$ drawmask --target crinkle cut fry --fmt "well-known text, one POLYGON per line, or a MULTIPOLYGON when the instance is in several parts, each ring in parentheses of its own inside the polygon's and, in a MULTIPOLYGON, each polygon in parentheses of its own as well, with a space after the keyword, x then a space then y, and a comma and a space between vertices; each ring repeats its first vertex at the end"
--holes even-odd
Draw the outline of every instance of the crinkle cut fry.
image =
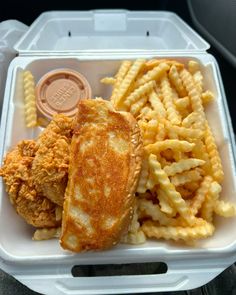
POLYGON ((203 204, 202 203, 201 213, 201 217, 207 221, 212 223, 213 220, 214 206, 217 200, 219 199, 222 188, 220 184, 219 184, 215 181, 213 181, 210 186, 209 191, 203 204))
POLYGON ((173 125, 179 125, 181 122, 180 116, 175 106, 172 95, 172 90, 168 79, 166 76, 162 78, 160 84, 163 97, 163 103, 165 107, 167 115, 168 118, 173 125))
POLYGON ((171 182, 176 186, 184 185, 185 184, 193 181, 197 181, 201 179, 201 175, 198 170, 193 169, 195 170, 185 171, 183 172, 175 175, 171 177, 171 182))
POLYGON ((138 209, 140 212, 144 212, 146 216, 148 216, 152 218, 152 220, 157 221, 162 225, 170 225, 171 223, 174 219, 173 219, 165 214, 166 213, 162 212, 158 204, 156 204, 154 205, 151 200, 141 199, 139 200, 138 201, 138 209))
POLYGON ((204 136, 204 132, 201 130, 190 128, 182 127, 174 125, 172 125, 169 121, 165 120, 164 122, 169 133, 171 132, 173 135, 173 132, 178 136, 176 137, 180 136, 184 138, 202 138, 204 136))
POLYGON ((132 244, 136 245, 145 243, 146 241, 146 237, 143 231, 141 230, 143 229, 139 229, 137 232, 133 233, 129 233, 122 238, 121 242, 127 244, 132 244))
MULTIPOLYGON (((176 129, 170 127, 174 126, 178 127, 180 126, 173 125, 170 123, 171 122, 165 119, 163 119, 162 118, 161 123, 162 121, 165 126, 166 131, 169 138, 170 139, 179 139, 178 132, 177 134, 176 129)), ((175 152, 177 152, 176 150, 175 152)))
POLYGON ((201 71, 198 71, 194 73, 193 76, 194 81, 198 91, 199 91, 200 94, 202 94, 203 88, 203 77, 201 71))
POLYGON ((194 227, 182 227, 164 226, 160 226, 156 223, 151 221, 145 221, 141 227, 146 236, 150 238, 156 238, 158 239, 163 238, 167 240, 171 239, 176 241, 180 240, 189 241, 189 240, 202 239, 212 235, 213 234, 215 229, 213 225, 210 223, 206 223, 202 225, 198 225, 194 227))
POLYGON ((61 233, 61 227, 57 228, 46 228, 38 229, 35 231, 33 236, 32 239, 36 241, 52 239, 53 238, 59 238, 61 233))
POLYGON ((191 210, 194 215, 196 215, 201 207, 206 198, 206 197, 209 192, 210 186, 212 181, 212 177, 210 176, 205 176, 198 189, 196 192, 195 196, 191 200, 190 204, 191 210))
POLYGON ((205 118, 205 114, 204 109, 202 104, 201 95, 198 90, 193 79, 193 78, 189 72, 185 69, 184 69, 180 72, 180 76, 185 87, 187 89, 188 95, 190 98, 193 111, 199 114, 199 119, 195 124, 196 128, 200 129, 204 129, 205 118))
POLYGON ((188 62, 188 71, 192 74, 193 74, 198 71, 200 67, 199 68, 199 63, 197 61, 191 60, 188 62))
POLYGON ((182 98, 180 98, 174 101, 175 104, 177 109, 180 110, 184 110, 184 111, 188 108, 190 104, 189 98, 190 97, 186 96, 182 98))
POLYGON ((147 103, 147 107, 146 105, 140 112, 140 114, 138 118, 138 119, 147 120, 151 119, 148 117, 150 117, 150 113, 154 112, 153 111, 151 107, 151 105, 150 107, 147 103))
POLYGON ((146 124, 146 126, 145 131, 143 135, 143 142, 144 146, 154 143, 156 138, 156 131, 158 127, 158 121, 153 119, 146 124))
POLYGON ((110 99, 113 104, 115 104, 116 97, 121 83, 126 75, 131 65, 131 61, 123 61, 121 64, 121 65, 116 76, 116 80, 114 86, 114 87, 111 98, 110 99))
POLYGON ((136 82, 135 86, 138 87, 152 80, 158 80, 168 71, 170 67, 165 63, 160 63, 158 66, 149 71, 141 78, 136 82))
POLYGON ((180 96, 181 97, 187 96, 186 95, 186 91, 181 80, 179 76, 179 74, 175 65, 172 65, 169 72, 169 76, 170 80, 176 89, 180 96))
POLYGON ((150 168, 149 170, 149 174, 147 183, 146 188, 147 186, 147 190, 151 190, 154 189, 154 188, 157 183, 155 179, 150 171, 150 168))
POLYGON ((195 144, 187 141, 174 139, 168 139, 161 141, 157 141, 156 143, 147 145, 145 148, 145 150, 149 153, 158 153, 162 151, 167 149, 171 149, 184 152, 190 152, 194 148, 195 144))
POLYGON ((116 79, 113 77, 105 77, 100 80, 100 82, 104 84, 110 85, 114 85, 116 83, 116 79))
POLYGON ((217 215, 225 217, 231 217, 236 216, 236 204, 230 203, 231 202, 226 202, 222 200, 217 200, 214 206, 214 211, 217 215))
POLYGON ((135 89, 129 96, 124 99, 124 106, 126 109, 130 109, 130 108, 133 104, 137 102, 150 92, 152 91, 155 86, 156 82, 152 80, 142 85, 138 88, 135 89))
POLYGON ((157 191, 157 197, 159 200, 159 204, 162 212, 166 213, 169 216, 174 216, 176 215, 176 211, 173 207, 169 202, 168 198, 163 190, 159 189, 157 191))
POLYGON ((148 99, 148 97, 146 96, 144 96, 135 103, 132 105, 131 105, 130 109, 130 113, 135 117, 137 117, 140 112, 142 108, 146 103, 148 99))
POLYGON ((149 175, 149 172, 148 161, 147 157, 144 157, 142 163, 141 171, 137 188, 137 192, 140 193, 145 193, 147 188, 147 183, 149 175))
POLYGON ((25 107, 25 116, 26 126, 29 127, 33 127, 37 126, 37 110, 36 106, 35 89, 35 85, 34 78, 31 72, 29 71, 24 71, 23 74, 24 95, 25 107))
POLYGON ((154 111, 156 111, 159 118, 165 118, 166 116, 166 111, 159 97, 155 91, 151 91, 151 93, 149 95, 149 100, 151 104, 152 108, 153 106, 154 111))
POLYGON ((150 59, 152 60, 148 60, 145 64, 145 70, 150 70, 162 63, 165 63, 170 66, 174 65, 178 68, 181 69, 185 66, 181 63, 176 61, 177 60, 163 59, 150 59))
POLYGON ((165 125, 161 122, 159 122, 158 127, 158 131, 156 137, 156 141, 163 141, 165 139, 166 135, 166 130, 165 125))
POLYGON ((217 147, 215 141, 214 137, 210 128, 207 122, 206 121, 206 126, 205 139, 206 149, 208 153, 212 168, 212 175, 215 180, 220 183, 224 180, 223 179, 224 175, 221 161, 217 147))
POLYGON ((149 157, 149 165, 155 179, 160 185, 161 189, 165 192, 169 200, 179 213, 186 221, 189 225, 193 225, 195 220, 195 218, 192 214, 190 209, 182 198, 179 192, 176 191, 174 186, 171 183, 166 173, 161 168, 161 164, 157 161, 157 157, 155 155, 151 154, 149 157))
POLYGON ((203 92, 201 96, 202 100, 202 103, 205 105, 209 103, 214 100, 214 95, 211 91, 207 90, 208 91, 203 92))
MULTIPOLYGON (((152 219, 154 221, 158 221, 159 225, 166 226, 182 226, 187 227, 188 225, 184 219, 181 216, 177 217, 172 217, 168 216, 163 212, 161 210, 159 205, 157 204, 152 204, 154 203, 150 200, 144 199, 143 198, 138 200, 138 208, 139 216, 144 217, 148 217, 152 219)), ((205 220, 201 218, 196 218, 195 221, 195 226, 205 224, 205 220)))
POLYGON ((203 165, 205 162, 205 161, 198 159, 193 158, 190 158, 186 159, 182 159, 177 162, 175 162, 168 166, 165 166, 163 169, 168 176, 173 176, 177 174, 177 173, 181 173, 187 170, 189 170, 196 167, 203 165))
POLYGON ((201 167, 204 169, 205 173, 211 175, 212 173, 211 165, 210 160, 208 154, 206 150, 206 146, 205 145, 201 139, 196 139, 198 140, 194 140, 195 145, 192 151, 192 153, 193 157, 204 160, 205 162, 205 164, 201 167))
POLYGON ((137 201, 135 202, 133 218, 132 219, 129 227, 128 232, 125 236, 122 237, 121 241, 122 243, 135 244, 141 244, 146 242, 146 238, 144 233, 143 232, 140 227, 140 224, 138 220, 138 206, 137 201))
POLYGON ((193 112, 188 115, 188 116, 183 119, 182 124, 183 127, 187 128, 192 126, 199 120, 200 116, 197 112, 193 112))
POLYGON ((122 103, 124 99, 124 97, 128 90, 130 86, 134 81, 140 71, 144 65, 145 63, 145 59, 137 59, 133 64, 128 71, 128 72, 122 81, 118 90, 115 102, 115 107, 119 109, 122 105, 122 103))

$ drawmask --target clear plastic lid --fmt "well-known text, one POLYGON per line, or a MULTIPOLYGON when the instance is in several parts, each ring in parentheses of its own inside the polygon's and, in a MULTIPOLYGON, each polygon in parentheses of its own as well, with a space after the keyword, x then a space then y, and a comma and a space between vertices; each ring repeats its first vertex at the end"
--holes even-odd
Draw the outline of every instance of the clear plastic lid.
POLYGON ((15 48, 21 55, 54 54, 68 54, 84 52, 92 53, 95 52, 125 52, 129 51, 134 52, 144 51, 167 52, 174 52, 181 51, 192 52, 205 51, 211 46, 204 40, 180 18, 174 13, 163 11, 144 11, 110 10, 94 10, 92 11, 57 11, 47 12, 40 15, 16 45, 15 48))

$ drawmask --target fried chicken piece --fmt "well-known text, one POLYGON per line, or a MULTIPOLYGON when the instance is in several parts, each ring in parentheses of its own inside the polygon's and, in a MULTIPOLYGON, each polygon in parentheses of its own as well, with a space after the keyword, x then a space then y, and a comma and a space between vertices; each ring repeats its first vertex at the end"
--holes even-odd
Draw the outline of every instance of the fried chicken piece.
POLYGON ((0 176, 2 176, 5 182, 7 191, 11 202, 19 215, 23 217, 28 223, 36 227, 42 227, 46 228, 58 226, 61 222, 58 217, 59 216, 58 211, 59 207, 40 194, 38 194, 33 183, 32 171, 31 170, 34 157, 37 150, 37 146, 35 140, 23 140, 11 151, 5 157, 3 166, 0 170, 0 176))
POLYGON ((67 184, 68 176, 69 155, 72 132, 72 119, 58 113, 40 135, 36 145, 37 149, 32 166, 32 174, 34 183, 37 191, 41 192, 46 197, 53 202, 61 206, 63 205, 65 189, 67 184))

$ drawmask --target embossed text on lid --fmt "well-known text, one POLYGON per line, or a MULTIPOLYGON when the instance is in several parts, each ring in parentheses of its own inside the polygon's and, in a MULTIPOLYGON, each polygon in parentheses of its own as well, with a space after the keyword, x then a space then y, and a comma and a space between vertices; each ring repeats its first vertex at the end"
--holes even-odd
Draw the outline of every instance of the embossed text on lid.
POLYGON ((63 113, 70 117, 74 116, 77 110, 77 106, 79 99, 91 98, 91 89, 89 84, 85 77, 79 73, 75 71, 68 69, 59 69, 50 72, 43 76, 38 83, 36 87, 37 105, 39 112, 44 116, 51 119, 54 114, 59 113, 63 113))

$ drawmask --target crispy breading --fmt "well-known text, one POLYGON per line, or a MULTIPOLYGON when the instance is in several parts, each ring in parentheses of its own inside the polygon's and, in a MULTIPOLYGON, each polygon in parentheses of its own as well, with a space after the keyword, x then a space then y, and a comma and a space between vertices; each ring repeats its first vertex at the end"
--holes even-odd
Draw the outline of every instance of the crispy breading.
POLYGON ((33 183, 32 170, 32 164, 37 148, 36 142, 33 140, 23 140, 11 151, 5 157, 3 166, 0 170, 0 176, 2 176, 5 182, 7 191, 11 202, 19 215, 23 217, 28 223, 36 227, 54 227, 60 224, 60 220, 56 220, 56 209, 58 206, 53 203, 48 199, 37 193, 33 183))
POLYGON ((81 100, 78 106, 78 113, 71 145, 69 172, 69 177, 64 205, 61 244, 63 248, 78 252, 88 250, 99 250, 108 248, 119 242, 122 235, 126 233, 133 214, 134 194, 141 167, 142 148, 140 131, 136 122, 131 114, 124 112, 116 112, 110 102, 99 99, 94 100, 81 100))
POLYGON ((63 205, 64 195, 68 177, 69 152, 72 134, 72 119, 62 114, 54 115, 54 118, 40 135, 36 145, 37 149, 32 167, 32 175, 36 189, 53 202, 61 206, 63 205))

